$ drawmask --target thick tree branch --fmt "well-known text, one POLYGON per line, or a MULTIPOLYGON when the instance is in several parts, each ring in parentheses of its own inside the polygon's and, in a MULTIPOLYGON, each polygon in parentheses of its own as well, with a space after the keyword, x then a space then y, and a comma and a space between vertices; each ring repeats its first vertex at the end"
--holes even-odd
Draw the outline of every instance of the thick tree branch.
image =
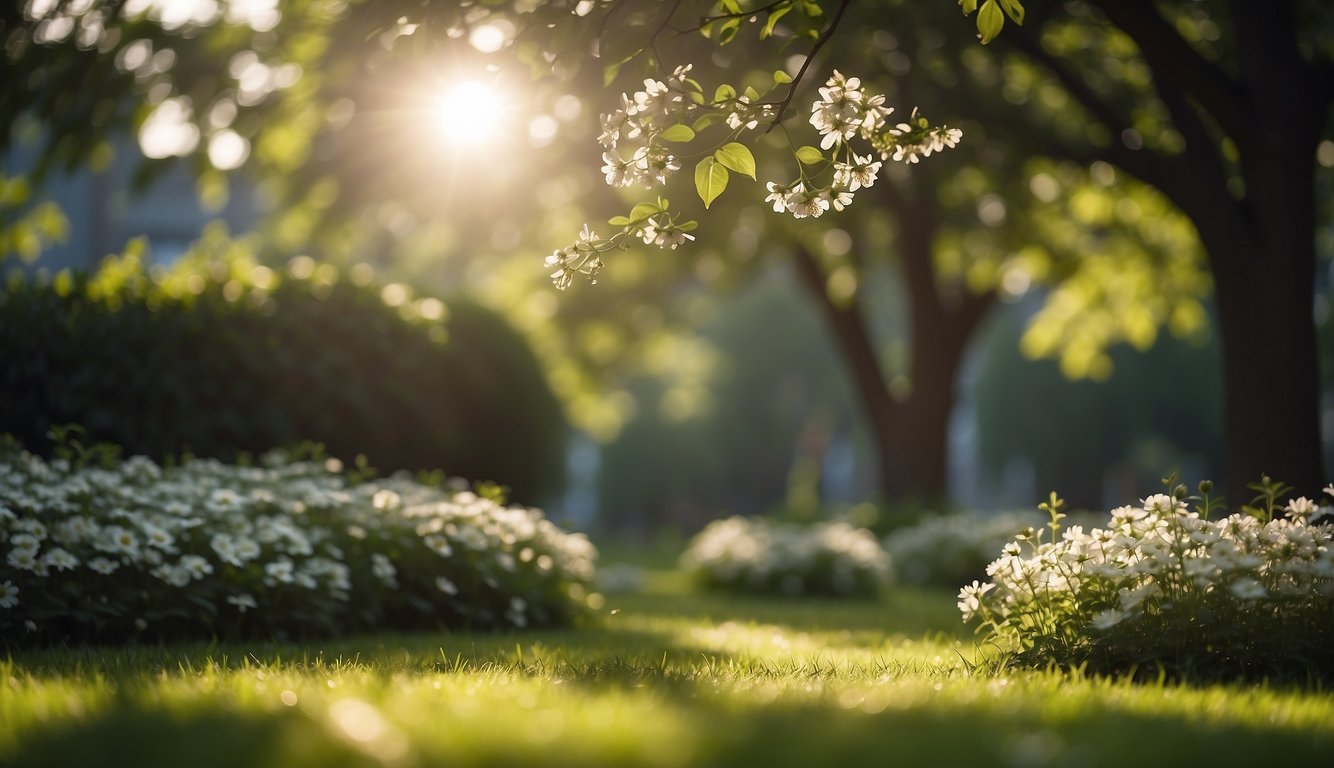
POLYGON ((1180 90, 1201 106, 1229 137, 1239 142, 1245 127, 1244 99, 1240 87, 1222 68, 1205 58, 1188 43, 1156 9, 1153 3, 1121 0, 1091 0, 1111 22, 1128 35, 1136 44, 1149 67, 1160 76, 1175 83, 1180 90))
MULTIPOLYGON (((986 123, 1005 133, 1014 144, 1033 154, 1059 157, 1086 165, 1096 161, 1108 162, 1161 191, 1183 210, 1197 210, 1201 195, 1209 195, 1196 177, 1198 170, 1183 157, 1146 149, 1131 150, 1121 141, 1122 133, 1130 124, 1129 118, 1121 116, 1116 108, 1097 93, 1069 67, 1041 47, 1030 27, 1000 37, 1014 50, 1049 72, 1076 102, 1110 133, 1108 145, 1099 147, 1090 143, 1078 143, 1052 130, 1050 124, 1040 123, 1033 115, 1015 111, 990 119, 983 116, 986 123)), ((1178 126, 1186 140, 1200 146, 1200 135, 1208 136, 1193 109, 1168 87, 1163 99, 1175 120, 1179 115, 1186 125, 1178 126)), ((972 103, 988 103, 979 93, 972 103)))
POLYGON ((1126 117, 1118 113, 1114 107, 1090 87, 1087 82, 1064 63, 1043 48, 1038 37, 1041 33, 1041 28, 1021 27, 1001 37, 1009 46, 1030 59, 1052 74, 1066 91, 1096 120, 1100 123, 1115 137, 1122 133, 1130 122, 1126 117))
MULTIPOLYGON (((963 288, 949 302, 941 291, 933 260, 934 240, 940 228, 940 213, 937 202, 931 197, 911 199, 887 179, 877 188, 897 219, 901 245, 898 250, 902 260, 904 277, 909 287, 912 318, 920 325, 913 330, 914 344, 934 343, 928 337, 933 333, 947 333, 951 337, 943 343, 962 346, 994 303, 996 296, 994 291, 979 293, 963 288)), ((934 185, 927 183, 926 188, 933 189, 934 185)))
POLYGON ((1227 188, 1227 176, 1225 162, 1220 150, 1220 140, 1211 133, 1208 126, 1194 107, 1189 103, 1173 82, 1155 74, 1154 81, 1161 98, 1178 130, 1186 142, 1187 161, 1192 168, 1196 183, 1200 183, 1224 192, 1227 188))
POLYGON ((794 246, 793 258, 798 276, 817 303, 830 326, 842 356, 851 370, 853 382, 869 418, 882 425, 890 423, 893 419, 894 405, 859 303, 855 296, 843 303, 835 303, 827 292, 825 272, 814 254, 798 241, 794 246))

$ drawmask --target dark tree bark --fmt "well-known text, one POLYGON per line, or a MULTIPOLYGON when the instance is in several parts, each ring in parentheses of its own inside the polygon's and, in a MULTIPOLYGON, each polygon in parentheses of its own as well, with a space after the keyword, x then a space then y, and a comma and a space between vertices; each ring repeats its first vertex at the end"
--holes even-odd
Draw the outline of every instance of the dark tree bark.
POLYGON ((932 246, 940 227, 940 213, 929 194, 913 198, 900 194, 886 178, 879 186, 897 220, 899 236, 896 244, 909 303, 911 391, 897 400, 885 379, 859 298, 833 302, 826 289, 826 275, 817 258, 799 244, 794 255, 798 275, 822 311, 850 374, 876 448, 881 495, 887 501, 937 504, 945 500, 948 487, 948 426, 956 401, 956 378, 968 342, 994 301, 994 294, 946 293, 937 282, 932 260, 932 246))
MULTIPOLYGON (((1107 160, 1165 194, 1194 222, 1206 250, 1214 282, 1223 357, 1224 421, 1227 496, 1234 506, 1250 500, 1248 485, 1264 474, 1295 486, 1296 493, 1316 497, 1324 477, 1319 410, 1319 367, 1313 306, 1316 265, 1314 154, 1334 96, 1334 83, 1329 62, 1307 62, 1297 46, 1298 19, 1292 2, 1262 3, 1240 0, 1227 3, 1237 57, 1228 70, 1200 55, 1150 3, 1091 0, 1107 19, 1135 42, 1152 73, 1154 87, 1186 145, 1182 153, 1129 148, 1116 138, 1106 147, 1075 146, 1051 140, 1051 131, 1019 131, 1015 139, 1042 137, 1046 150, 1080 162, 1107 160), (1227 160, 1221 149, 1224 138, 1233 141, 1239 161, 1227 160)), ((1130 107, 1094 89, 1084 75, 1042 50, 1039 41, 1041 18, 1061 14, 1057 7, 1034 3, 1033 23, 1010 35, 1006 44, 1048 70, 1081 106, 1115 138, 1131 125, 1130 107)))

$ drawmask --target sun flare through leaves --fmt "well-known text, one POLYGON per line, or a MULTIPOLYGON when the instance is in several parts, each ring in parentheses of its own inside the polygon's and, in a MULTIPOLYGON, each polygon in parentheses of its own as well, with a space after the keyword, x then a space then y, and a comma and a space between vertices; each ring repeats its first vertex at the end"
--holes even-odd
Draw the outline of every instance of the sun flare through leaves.
POLYGON ((436 103, 436 121, 445 140, 451 147, 474 148, 493 142, 501 132, 510 108, 504 93, 494 85, 477 80, 465 80, 449 86, 436 103))

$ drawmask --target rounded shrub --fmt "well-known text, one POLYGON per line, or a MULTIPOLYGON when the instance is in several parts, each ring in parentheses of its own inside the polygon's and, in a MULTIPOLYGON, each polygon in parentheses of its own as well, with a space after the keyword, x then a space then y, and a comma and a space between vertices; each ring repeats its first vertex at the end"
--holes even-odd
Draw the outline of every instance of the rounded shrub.
POLYGON ((584 536, 562 531, 535 509, 505 505, 452 484, 436 488, 401 476, 362 482, 336 472, 337 460, 315 461, 273 452, 254 465, 225 464, 213 459, 190 459, 165 467, 141 456, 119 461, 97 451, 46 459, 21 451, 13 443, 0 447, 0 642, 9 647, 58 643, 225 638, 234 637, 292 639, 356 631, 528 627, 566 624, 587 607, 596 551, 584 536))
POLYGON ((841 521, 803 525, 775 522, 766 519, 735 516, 712 522, 693 538, 682 556, 682 566, 705 588, 727 591, 783 595, 873 596, 889 577, 889 558, 870 531, 841 521))
POLYGON ((561 483, 566 426, 558 403, 525 341, 493 312, 467 300, 412 299, 403 286, 357 285, 329 269, 295 270, 303 277, 278 273, 241 258, 199 260, 162 275, 150 274, 132 254, 106 263, 92 275, 64 275, 50 282, 12 281, 0 297, 0 427, 28 445, 45 445, 51 427, 75 422, 86 428, 89 438, 123 446, 127 453, 162 458, 183 452, 224 459, 307 441, 322 442, 329 454, 350 462, 361 454, 378 470, 433 470, 508 485, 514 498, 531 503, 552 494, 561 483))
POLYGON ((1042 667, 1054 663, 1105 673, 1168 674, 1184 678, 1334 680, 1328 649, 1334 640, 1334 526, 1322 521, 1331 511, 1302 496, 1280 507, 1277 501, 1287 489, 1267 481, 1261 484, 1264 503, 1217 519, 1207 498, 1193 509, 1180 497, 1159 494, 1114 510, 1099 527, 1060 526, 1059 499, 1049 504, 1051 538, 1044 541, 1044 530, 1030 528, 1011 541, 987 568, 989 582, 976 581, 960 590, 958 606, 966 621, 977 621, 989 644, 1011 652, 1014 662, 1042 667))

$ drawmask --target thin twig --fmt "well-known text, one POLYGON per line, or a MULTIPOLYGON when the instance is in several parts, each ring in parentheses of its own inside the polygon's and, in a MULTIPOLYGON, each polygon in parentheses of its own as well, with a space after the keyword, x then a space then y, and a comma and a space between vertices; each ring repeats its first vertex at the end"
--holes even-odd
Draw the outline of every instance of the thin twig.
POLYGON ((774 119, 765 133, 766 135, 781 122, 785 113, 794 97, 798 87, 818 52, 829 40, 837 28, 845 12, 851 3, 851 0, 841 0, 839 7, 829 26, 825 29, 817 39, 798 72, 793 78, 788 92, 784 99, 778 103, 774 119))
POLYGON ((731 18, 742 18, 755 15, 761 13, 771 12, 780 6, 792 4, 793 0, 775 0, 767 5, 748 10, 744 10, 733 13, 726 13, 710 16, 701 17, 699 23, 694 31, 698 31, 707 25, 715 21, 731 18))
POLYGON ((655 29, 650 38, 650 47, 652 48, 654 57, 654 64, 658 67, 659 71, 663 71, 661 58, 657 46, 658 39, 669 26, 676 13, 682 4, 682 0, 674 0, 658 27, 655 29))

